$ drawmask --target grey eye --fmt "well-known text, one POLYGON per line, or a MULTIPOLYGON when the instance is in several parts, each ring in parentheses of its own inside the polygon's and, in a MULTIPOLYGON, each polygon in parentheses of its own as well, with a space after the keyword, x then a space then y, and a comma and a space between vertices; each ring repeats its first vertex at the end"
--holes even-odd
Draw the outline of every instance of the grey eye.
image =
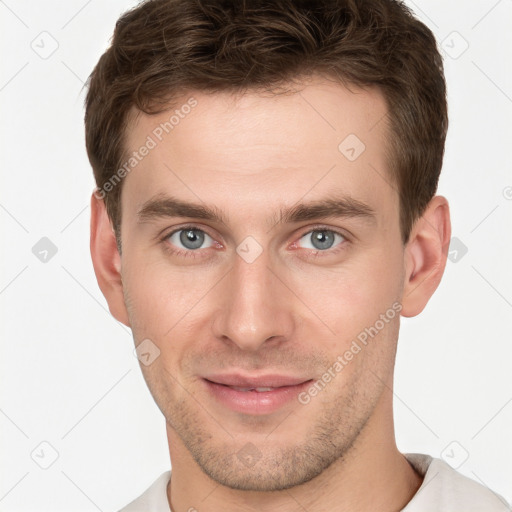
POLYGON ((183 248, 191 250, 199 249, 204 243, 207 238, 211 242, 213 241, 211 237, 207 234, 200 230, 197 229, 187 228, 176 231, 169 236, 169 241, 180 248, 183 248))
POLYGON ((307 233, 302 237, 300 241, 305 240, 305 243, 310 243, 309 247, 302 245, 304 242, 300 242, 302 247, 316 250, 326 250, 332 248, 337 237, 340 242, 346 239, 342 235, 331 230, 323 229, 314 230, 307 233))

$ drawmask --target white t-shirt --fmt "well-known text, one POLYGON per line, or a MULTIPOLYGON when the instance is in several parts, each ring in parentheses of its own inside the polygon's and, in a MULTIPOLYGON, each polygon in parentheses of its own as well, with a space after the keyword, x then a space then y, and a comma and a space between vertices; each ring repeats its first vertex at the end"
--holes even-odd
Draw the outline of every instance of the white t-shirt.
MULTIPOLYGON (((409 462, 424 479, 421 486, 402 512, 510 512, 512 509, 503 498, 479 483, 460 474, 441 459, 422 454, 403 454, 409 462)), ((160 476, 141 496, 118 512, 171 512, 166 495, 166 490, 172 471, 167 471, 160 476)))

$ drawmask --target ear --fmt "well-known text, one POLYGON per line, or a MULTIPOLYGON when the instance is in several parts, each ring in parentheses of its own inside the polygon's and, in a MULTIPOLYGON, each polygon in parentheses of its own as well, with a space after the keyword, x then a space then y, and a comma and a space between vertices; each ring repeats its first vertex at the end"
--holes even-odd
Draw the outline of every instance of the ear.
POLYGON ((93 265, 98 284, 107 301, 111 314, 119 321, 130 327, 129 319, 124 300, 122 279, 121 274, 121 257, 118 250, 114 231, 107 213, 104 201, 98 197, 93 193, 91 199, 91 220, 90 247, 93 265))
POLYGON ((435 196, 429 203, 424 213, 415 223, 411 231, 410 237, 405 249, 405 274, 401 316, 409 317, 416 316, 424 309, 428 301, 440 283, 445 268, 451 235, 451 226, 448 202, 443 196, 435 196))

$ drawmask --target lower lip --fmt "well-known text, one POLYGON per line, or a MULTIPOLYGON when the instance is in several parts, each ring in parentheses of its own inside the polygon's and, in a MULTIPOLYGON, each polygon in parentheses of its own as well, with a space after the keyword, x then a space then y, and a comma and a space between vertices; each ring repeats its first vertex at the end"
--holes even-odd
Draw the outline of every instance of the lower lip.
POLYGON ((297 385, 285 386, 272 389, 274 390, 261 392, 253 391, 240 391, 224 385, 216 383, 203 379, 210 393, 221 403, 234 411, 249 414, 259 415, 260 414, 268 414, 276 411, 292 400, 298 401, 298 394, 310 385, 312 380, 297 385))

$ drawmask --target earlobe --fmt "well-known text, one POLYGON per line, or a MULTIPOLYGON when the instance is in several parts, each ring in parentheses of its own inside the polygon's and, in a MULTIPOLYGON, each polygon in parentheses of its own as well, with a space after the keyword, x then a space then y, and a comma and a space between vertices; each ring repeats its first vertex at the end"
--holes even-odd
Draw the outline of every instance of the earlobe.
POLYGON ((435 196, 429 203, 423 215, 417 220, 412 229, 409 240, 405 249, 405 275, 401 315, 407 317, 415 316, 423 310, 440 283, 446 265, 447 253, 451 235, 451 226, 448 202, 443 196, 435 196))
POLYGON ((90 248, 93 265, 98 284, 107 301, 111 313, 117 320, 130 327, 129 319, 124 301, 123 287, 121 273, 121 258, 118 249, 114 232, 103 200, 98 198, 93 192, 91 199, 91 217, 90 248))

